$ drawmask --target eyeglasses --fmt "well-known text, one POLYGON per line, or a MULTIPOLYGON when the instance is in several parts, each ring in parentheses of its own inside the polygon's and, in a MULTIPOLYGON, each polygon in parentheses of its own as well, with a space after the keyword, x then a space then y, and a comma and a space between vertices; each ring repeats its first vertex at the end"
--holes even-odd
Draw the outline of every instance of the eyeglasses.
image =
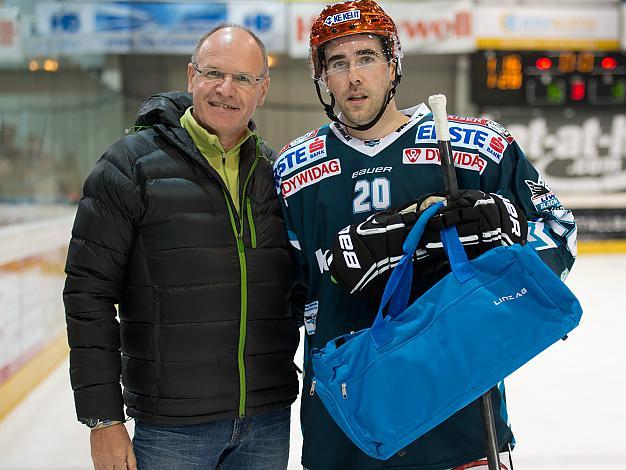
POLYGON ((249 88, 253 87, 264 79, 265 75, 256 76, 250 73, 238 72, 225 72, 219 69, 209 67, 201 70, 196 63, 191 63, 196 71, 205 81, 216 84, 224 81, 227 75, 230 75, 233 81, 234 85, 245 88, 249 88))

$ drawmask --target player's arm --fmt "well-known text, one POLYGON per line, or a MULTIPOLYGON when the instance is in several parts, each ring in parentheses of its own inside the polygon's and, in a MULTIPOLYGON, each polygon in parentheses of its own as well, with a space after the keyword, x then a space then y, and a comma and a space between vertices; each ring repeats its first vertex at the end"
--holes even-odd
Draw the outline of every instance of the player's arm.
POLYGON ((571 268, 576 257, 576 226, 572 212, 564 208, 556 195, 546 184, 541 176, 528 160, 517 143, 512 138, 503 155, 498 167, 500 169, 497 181, 485 180, 484 185, 494 192, 488 195, 479 191, 460 191, 466 195, 440 211, 442 217, 434 217, 428 225, 425 235, 427 253, 434 254, 431 248, 437 248, 441 246, 437 229, 455 224, 470 258, 494 246, 516 243, 529 243, 556 274, 565 277, 571 268))
POLYGON ((274 167, 274 175, 276 188, 287 235, 291 250, 292 264, 294 276, 294 284, 292 285, 290 301, 294 318, 299 328, 304 325, 304 313, 305 305, 308 289, 308 266, 303 251, 303 247, 292 220, 293 215, 289 209, 285 200, 281 194, 280 189, 281 178, 274 167))
POLYGON ((572 212, 563 206, 557 196, 549 187, 538 172, 527 159, 517 144, 513 142, 508 148, 516 162, 510 187, 502 190, 502 194, 514 201, 524 212, 528 221, 528 242, 536 251, 541 258, 555 273, 563 278, 567 276, 573 265, 576 257, 577 231, 575 220, 572 212))
POLYGON ((308 268, 302 251, 302 247, 295 231, 292 230, 292 226, 290 222, 288 213, 282 203, 282 198, 278 197, 281 201, 287 234, 291 247, 292 263, 294 275, 294 283, 291 290, 291 300, 292 312, 298 327, 304 326, 304 310, 308 289, 308 268))
POLYGON ((441 246, 438 229, 455 224, 461 239, 470 258, 496 246, 517 243, 529 243, 548 266, 558 275, 564 278, 569 272, 574 262, 576 254, 576 226, 572 212, 564 208, 555 193, 550 189, 541 176, 528 160, 516 142, 512 141, 507 147, 500 164, 500 172, 498 182, 486 181, 487 187, 496 188, 494 193, 485 194, 479 191, 460 191, 460 198, 442 209, 430 222, 424 235, 427 252, 433 257, 441 246))

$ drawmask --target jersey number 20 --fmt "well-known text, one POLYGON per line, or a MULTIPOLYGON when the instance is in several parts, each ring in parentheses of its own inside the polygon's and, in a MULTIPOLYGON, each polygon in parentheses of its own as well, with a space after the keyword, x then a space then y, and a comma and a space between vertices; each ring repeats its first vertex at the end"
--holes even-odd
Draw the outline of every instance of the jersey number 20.
POLYGON ((389 208, 391 204, 390 183, 387 178, 381 177, 370 181, 364 179, 356 181, 354 189, 355 196, 353 200, 353 213, 369 212, 373 209, 377 211, 383 210, 389 208))

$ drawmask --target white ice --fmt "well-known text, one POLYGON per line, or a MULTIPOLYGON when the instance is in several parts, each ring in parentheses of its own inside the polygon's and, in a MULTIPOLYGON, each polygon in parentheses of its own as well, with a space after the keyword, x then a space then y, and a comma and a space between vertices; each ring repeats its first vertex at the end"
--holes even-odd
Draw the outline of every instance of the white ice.
MULTIPOLYGON (((507 391, 510 415, 517 442, 514 458, 515 470, 603 470, 626 469, 626 301, 626 255, 586 255, 579 258, 567 282, 581 302, 584 310, 582 323, 565 342, 559 342, 507 379, 507 391)), ((53 470, 80 470, 92 468, 89 453, 89 431, 76 421, 68 375, 68 365, 66 361, 0 423, 0 470, 40 469, 53 470)), ((299 469, 301 439, 297 403, 293 408, 291 451, 289 470, 299 469)), ((301 350, 297 360, 301 363, 301 350)), ((132 433, 132 422, 128 426, 132 433)))

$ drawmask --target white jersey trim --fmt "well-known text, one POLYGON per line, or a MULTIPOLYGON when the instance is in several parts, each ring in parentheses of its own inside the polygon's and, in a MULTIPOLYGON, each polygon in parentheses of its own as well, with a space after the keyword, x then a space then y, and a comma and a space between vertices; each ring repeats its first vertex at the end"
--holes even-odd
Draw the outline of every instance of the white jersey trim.
MULTIPOLYGON (((330 128, 339 140, 346 145, 367 156, 371 157, 375 156, 388 147, 416 124, 420 120, 432 111, 423 103, 413 107, 400 111, 409 117, 409 121, 402 127, 400 131, 394 131, 382 138, 377 140, 376 144, 372 146, 372 141, 365 141, 348 134, 346 127, 336 122, 330 123, 330 128)), ((341 119, 343 115, 340 113, 338 117, 341 119)))

